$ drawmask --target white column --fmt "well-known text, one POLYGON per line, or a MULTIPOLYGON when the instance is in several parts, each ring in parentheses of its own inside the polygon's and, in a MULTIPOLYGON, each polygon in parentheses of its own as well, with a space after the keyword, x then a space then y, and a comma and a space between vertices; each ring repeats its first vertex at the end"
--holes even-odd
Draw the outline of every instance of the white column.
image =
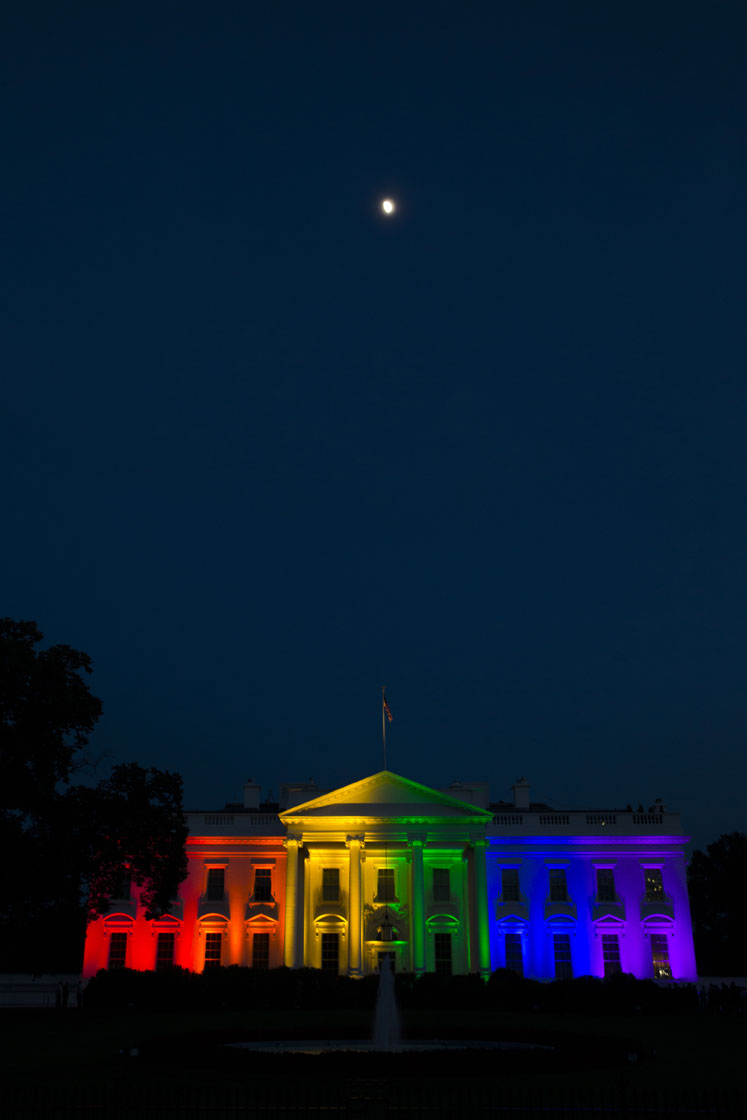
POLYGON ((475 951, 473 945, 474 923, 471 898, 472 893, 471 884, 472 879, 471 860, 471 851, 468 845, 462 852, 462 860, 464 870, 462 880, 462 902, 464 939, 467 972, 472 972, 472 962, 475 957, 475 951))
POLYGON ((411 841, 412 863, 411 931, 412 967, 416 976, 423 975, 426 969, 425 940, 425 911, 423 851, 424 841, 422 837, 413 837, 411 841))
POLYGON ((299 836, 290 835, 283 841, 287 850, 286 871, 284 964, 291 969, 299 967, 299 951, 303 945, 303 932, 301 924, 302 915, 299 911, 298 901, 299 871, 299 850, 302 842, 299 836))
POLYGON ((362 915, 361 892, 361 850, 363 846, 363 836, 347 836, 346 845, 349 851, 348 940, 349 959, 348 972, 350 976, 358 978, 362 976, 362 915))
POLYGON ((487 840, 480 838, 473 841, 475 903, 474 907, 477 929, 478 962, 480 974, 484 979, 488 979, 491 973, 490 950, 490 936, 487 885, 486 858, 487 840))

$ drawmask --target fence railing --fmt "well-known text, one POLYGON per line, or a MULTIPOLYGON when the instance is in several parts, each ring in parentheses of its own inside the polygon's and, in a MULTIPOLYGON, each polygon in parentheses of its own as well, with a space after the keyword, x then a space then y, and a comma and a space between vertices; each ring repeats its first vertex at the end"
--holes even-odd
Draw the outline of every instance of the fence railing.
POLYGON ((248 1077, 246 1084, 164 1086, 154 1083, 137 1086, 123 1079, 116 1084, 84 1084, 57 1086, 45 1084, 3 1085, 3 1120, 52 1116, 60 1120, 92 1120, 93 1116, 114 1120, 140 1120, 144 1117, 186 1120, 238 1120, 242 1117, 333 1120, 349 1118, 423 1117, 456 1120, 498 1116, 527 1120, 546 1117, 559 1120, 583 1117, 635 1118, 642 1120, 677 1117, 743 1118, 747 1104, 747 1093, 717 1086, 700 1091, 674 1085, 657 1090, 637 1088, 618 1074, 612 1074, 606 1088, 491 1080, 480 1083, 459 1081, 456 1069, 453 1081, 444 1079, 442 1074, 431 1079, 319 1079, 278 1078, 276 1082, 248 1077))

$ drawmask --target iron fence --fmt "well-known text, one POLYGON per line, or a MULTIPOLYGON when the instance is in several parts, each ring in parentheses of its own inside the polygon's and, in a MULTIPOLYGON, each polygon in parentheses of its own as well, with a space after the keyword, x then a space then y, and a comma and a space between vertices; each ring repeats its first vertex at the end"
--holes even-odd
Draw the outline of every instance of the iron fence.
POLYGON ((128 1120, 162 1117, 166 1120, 331 1120, 404 1120, 411 1117, 455 1120, 496 1117, 512 1120, 572 1120, 606 1116, 610 1120, 662 1120, 679 1117, 743 1118, 747 1111, 747 1093, 715 1087, 701 1092, 672 1086, 656 1090, 635 1088, 613 1079, 604 1091, 559 1085, 471 1084, 413 1081, 405 1079, 330 1082, 290 1078, 277 1084, 192 1086, 157 1085, 151 1086, 82 1084, 58 1086, 40 1084, 4 1085, 1 1110, 4 1120, 128 1120))

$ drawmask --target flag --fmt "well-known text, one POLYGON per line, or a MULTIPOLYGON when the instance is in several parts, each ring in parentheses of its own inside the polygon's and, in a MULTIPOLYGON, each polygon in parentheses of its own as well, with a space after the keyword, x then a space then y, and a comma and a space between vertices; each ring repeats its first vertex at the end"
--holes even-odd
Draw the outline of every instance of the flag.
POLYGON ((383 705, 383 709, 390 723, 392 722, 393 718, 385 695, 382 693, 383 705))

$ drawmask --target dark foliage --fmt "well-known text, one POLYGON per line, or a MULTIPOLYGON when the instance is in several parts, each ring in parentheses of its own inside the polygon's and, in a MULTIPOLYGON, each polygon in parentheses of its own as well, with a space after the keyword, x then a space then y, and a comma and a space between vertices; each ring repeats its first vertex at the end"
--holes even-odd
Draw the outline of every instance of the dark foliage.
POLYGON ((130 879, 142 889, 140 900, 150 918, 166 912, 187 872, 185 844, 188 831, 182 808, 182 778, 177 774, 150 769, 132 763, 116 766, 110 777, 93 788, 77 787, 66 798, 80 853, 80 865, 86 871, 89 918, 104 914, 125 868, 130 879))
POLYGON ((146 769, 134 763, 119 766, 95 786, 71 785, 71 777, 88 762, 83 752, 101 712, 101 702, 91 694, 82 674, 93 671, 87 654, 62 645, 37 650, 43 636, 34 622, 1 619, 0 624, 0 771, 1 775, 0 840, 7 855, 3 883, 3 904, 0 914, 0 972, 80 968, 87 905, 90 917, 101 913, 123 873, 144 889, 142 897, 150 916, 166 908, 186 873, 186 828, 181 805, 182 784, 179 775, 146 769))
MULTIPOLYGON (((249 1025, 261 1026, 263 1010, 319 1010, 355 1008, 373 1011, 378 989, 378 976, 357 980, 312 969, 287 969, 261 970, 232 966, 193 973, 176 967, 159 972, 137 972, 130 970, 101 971, 89 982, 85 997, 86 1008, 101 1010, 234 1010, 247 1012, 249 1025)), ((739 1009, 741 990, 735 988, 736 998, 700 998, 693 985, 659 985, 623 974, 605 980, 589 977, 547 983, 527 980, 503 969, 495 971, 486 985, 478 976, 396 975, 397 1001, 402 1010, 417 1009, 511 1012, 571 1013, 596 1015, 679 1014, 705 1009, 739 1009)), ((289 1017, 288 1038, 296 1033, 289 1017)))
POLYGON ((35 816, 45 811, 50 800, 54 798, 59 783, 67 783, 101 713, 101 702, 91 694, 81 673, 91 674, 92 668, 89 656, 66 645, 56 645, 44 650, 35 649, 44 638, 34 622, 2 618, 0 622, 0 764, 2 768, 2 808, 35 816))
POLYGON ((706 852, 695 850, 688 868, 688 882, 691 904, 698 973, 708 976, 740 976, 744 974, 744 932, 747 927, 747 895, 742 885, 747 881, 747 834, 737 832, 723 835, 707 847, 706 852))

